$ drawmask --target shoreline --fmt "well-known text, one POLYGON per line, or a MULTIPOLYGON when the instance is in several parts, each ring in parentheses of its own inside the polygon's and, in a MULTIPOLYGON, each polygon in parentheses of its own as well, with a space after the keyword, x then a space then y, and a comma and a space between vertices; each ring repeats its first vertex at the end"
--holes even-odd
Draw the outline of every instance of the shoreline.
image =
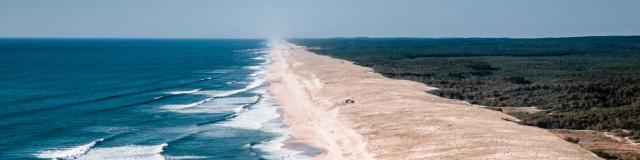
POLYGON ((283 110, 283 119, 293 132, 292 139, 299 140, 322 151, 316 157, 316 159, 342 159, 346 158, 355 159, 373 159, 366 150, 364 143, 356 132, 345 126, 341 126, 342 122, 338 122, 337 114, 334 112, 326 111, 316 108, 310 97, 305 97, 308 95, 305 84, 300 83, 297 75, 289 72, 288 67, 296 64, 286 61, 281 53, 285 53, 289 51, 291 46, 284 46, 281 44, 274 44, 270 54, 272 62, 267 72, 267 81, 270 85, 269 91, 276 98, 283 110))
POLYGON ((501 113, 476 107, 465 102, 438 97, 425 92, 436 89, 417 82, 385 78, 368 68, 355 65, 350 62, 308 52, 304 48, 284 42, 272 43, 270 54, 272 62, 267 71, 267 81, 270 85, 269 89, 283 109, 283 120, 292 129, 292 136, 314 147, 324 150, 316 159, 469 159, 599 159, 592 153, 574 144, 565 141, 546 130, 528 126, 523 126, 504 119, 516 119, 501 113), (353 103, 344 103, 347 99, 356 101, 353 103))

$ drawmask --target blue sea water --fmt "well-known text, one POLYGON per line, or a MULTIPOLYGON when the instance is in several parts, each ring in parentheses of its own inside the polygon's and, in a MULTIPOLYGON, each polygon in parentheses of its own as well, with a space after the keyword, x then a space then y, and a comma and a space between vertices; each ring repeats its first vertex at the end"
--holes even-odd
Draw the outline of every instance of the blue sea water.
POLYGON ((266 53, 268 49, 267 42, 260 40, 171 40, 119 39, 0 39, 0 159, 225 159, 309 159, 297 151, 282 148, 282 141, 288 138, 288 128, 278 121, 279 113, 276 103, 267 93, 263 78, 265 64, 270 63, 266 53))

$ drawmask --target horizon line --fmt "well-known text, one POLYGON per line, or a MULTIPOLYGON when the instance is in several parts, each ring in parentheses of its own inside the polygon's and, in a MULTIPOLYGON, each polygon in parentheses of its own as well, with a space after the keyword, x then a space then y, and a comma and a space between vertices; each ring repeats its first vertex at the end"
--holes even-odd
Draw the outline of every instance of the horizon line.
POLYGON ((239 38, 237 37, 233 38, 213 37, 209 38, 199 37, 4 37, 0 36, 0 39, 96 39, 94 40, 103 39, 111 39, 115 40, 122 39, 152 40, 154 39, 161 40, 163 39, 168 40, 263 40, 282 39, 286 40, 299 39, 356 39, 360 38, 381 39, 390 38, 404 39, 402 38, 411 39, 541 39, 564 38, 576 38, 599 37, 640 37, 640 33, 635 35, 594 35, 572 36, 552 36, 530 37, 512 37, 472 36, 467 37, 459 36, 445 36, 437 37, 415 36, 339 36, 317 37, 303 37, 281 38, 239 38))

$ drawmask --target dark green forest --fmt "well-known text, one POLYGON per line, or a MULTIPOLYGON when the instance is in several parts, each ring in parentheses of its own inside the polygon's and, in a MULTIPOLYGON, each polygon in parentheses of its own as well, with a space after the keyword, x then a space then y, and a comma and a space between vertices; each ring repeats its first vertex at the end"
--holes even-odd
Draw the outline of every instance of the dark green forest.
POLYGON ((295 39, 290 42, 307 47, 313 52, 352 61, 359 65, 373 68, 377 72, 387 77, 421 82, 440 89, 431 93, 444 97, 469 101, 470 103, 494 107, 536 107, 544 111, 536 113, 512 113, 512 115, 522 120, 522 124, 548 128, 610 130, 627 129, 632 131, 624 134, 634 139, 640 139, 640 36, 604 36, 599 37, 546 38, 528 39, 493 38, 343 38, 321 39, 295 39))

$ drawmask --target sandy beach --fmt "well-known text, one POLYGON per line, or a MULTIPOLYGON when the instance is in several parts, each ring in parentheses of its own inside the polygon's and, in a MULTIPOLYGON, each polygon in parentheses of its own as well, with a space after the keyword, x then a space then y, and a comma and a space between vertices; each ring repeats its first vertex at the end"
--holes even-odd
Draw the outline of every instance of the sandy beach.
POLYGON ((284 42, 273 42, 269 53, 273 62, 269 67, 267 73, 267 80, 270 84, 270 93, 274 95, 282 107, 284 122, 289 125, 295 138, 322 150, 316 159, 498 159, 599 159, 595 155, 575 144, 567 142, 546 130, 513 123, 516 119, 500 112, 479 108, 463 101, 451 100, 428 94, 427 91, 437 89, 417 82, 387 78, 375 73, 371 69, 355 65, 350 62, 308 52, 304 48, 284 42), (349 99, 354 103, 345 103, 349 99))

